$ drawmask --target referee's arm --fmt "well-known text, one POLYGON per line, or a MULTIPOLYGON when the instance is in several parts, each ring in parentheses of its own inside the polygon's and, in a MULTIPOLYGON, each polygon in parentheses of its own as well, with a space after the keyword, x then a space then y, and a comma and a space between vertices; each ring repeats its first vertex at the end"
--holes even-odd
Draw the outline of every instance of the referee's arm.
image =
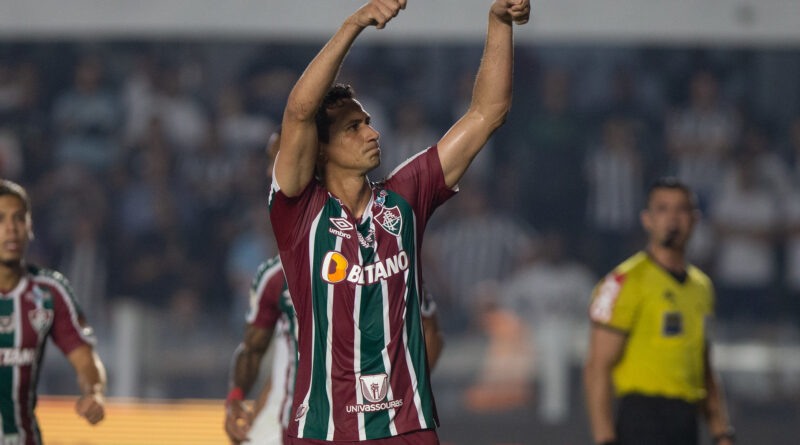
POLYGON ((612 397, 612 369, 623 355, 627 337, 625 333, 602 325, 594 324, 591 330, 589 355, 584 370, 584 378, 586 402, 594 441, 598 444, 612 443, 617 439, 614 427, 612 397))
POLYGON ((704 355, 705 367, 705 382, 707 395, 702 404, 703 414, 708 424, 709 430, 714 438, 715 445, 729 445, 733 443, 733 430, 727 412, 724 392, 719 377, 712 367, 710 356, 711 343, 706 342, 704 355))

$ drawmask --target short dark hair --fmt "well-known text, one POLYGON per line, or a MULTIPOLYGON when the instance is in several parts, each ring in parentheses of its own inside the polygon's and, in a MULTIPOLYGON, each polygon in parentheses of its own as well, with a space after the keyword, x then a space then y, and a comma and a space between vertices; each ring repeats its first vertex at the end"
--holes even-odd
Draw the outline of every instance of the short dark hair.
POLYGON ((16 183, 12 181, 4 179, 0 179, 0 197, 5 196, 14 196, 18 198, 23 204, 26 213, 30 214, 31 210, 30 200, 27 193, 23 187, 16 183))
POLYGON ((682 191, 688 198, 691 206, 696 209, 698 206, 698 200, 696 195, 687 184, 675 177, 669 176, 661 177, 655 180, 650 186, 647 193, 647 199, 645 203, 645 208, 649 207, 650 201, 654 192, 662 189, 682 191))
POLYGON ((328 143, 330 138, 330 126, 333 121, 328 114, 327 110, 336 106, 341 101, 345 99, 355 99, 355 92, 351 86, 337 83, 331 87, 325 96, 315 115, 315 121, 317 129, 318 138, 319 142, 328 143))

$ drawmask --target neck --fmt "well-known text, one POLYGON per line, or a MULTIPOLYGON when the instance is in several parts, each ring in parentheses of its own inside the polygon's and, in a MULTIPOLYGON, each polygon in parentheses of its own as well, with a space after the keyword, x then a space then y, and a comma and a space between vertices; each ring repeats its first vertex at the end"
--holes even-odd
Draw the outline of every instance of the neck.
POLYGON ((22 276, 22 266, 21 261, 13 264, 5 263, 0 263, 0 290, 7 292, 15 288, 19 282, 22 276))
POLYGON ((325 173, 325 188, 341 200, 343 205, 349 209, 352 215, 356 218, 360 218, 363 213, 370 198, 370 188, 366 175, 355 175, 337 174, 329 171, 325 173))
POLYGON ((661 266, 671 271, 678 272, 682 272, 686 270, 685 253, 685 248, 667 248, 654 243, 650 243, 647 250, 650 256, 661 266))

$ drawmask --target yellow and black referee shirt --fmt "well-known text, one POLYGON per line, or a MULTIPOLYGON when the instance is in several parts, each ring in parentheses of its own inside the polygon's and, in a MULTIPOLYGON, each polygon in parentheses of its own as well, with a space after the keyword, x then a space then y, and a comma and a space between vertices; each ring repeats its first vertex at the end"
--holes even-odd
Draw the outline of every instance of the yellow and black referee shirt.
POLYGON ((660 266, 646 252, 639 252, 621 264, 598 284, 594 290, 590 307, 590 317, 593 323, 625 333, 628 338, 623 356, 612 373, 616 394, 620 396, 633 393, 682 399, 692 403, 706 397, 703 359, 706 337, 706 320, 712 315, 714 302, 713 288, 710 279, 696 267, 689 266, 684 280, 680 281, 660 266))

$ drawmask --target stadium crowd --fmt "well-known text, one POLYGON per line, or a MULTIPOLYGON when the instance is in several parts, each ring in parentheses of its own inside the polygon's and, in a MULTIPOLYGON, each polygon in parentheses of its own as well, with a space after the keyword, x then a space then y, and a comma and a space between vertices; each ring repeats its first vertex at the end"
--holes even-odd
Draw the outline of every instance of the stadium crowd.
MULTIPOLYGON (((481 330, 486 308, 511 309, 543 339, 563 336, 554 330, 587 324, 586 309, 593 284, 608 270, 645 244, 637 219, 648 181, 662 174, 677 174, 697 191, 704 216, 691 245, 691 259, 716 280, 719 318, 730 323, 800 322, 800 83, 800 53, 787 51, 659 49, 626 47, 590 48, 555 45, 517 49, 514 105, 508 122, 479 157, 461 187, 463 193, 433 219, 426 243, 426 280, 437 299, 446 332, 481 330)), ((265 145, 280 119, 288 91, 317 46, 232 42, 110 43, 5 43, 0 44, 0 175, 28 187, 37 217, 31 256, 37 262, 63 271, 74 284, 76 294, 100 333, 109 332, 116 302, 134 300, 160 317, 154 335, 162 345, 181 351, 189 344, 239 339, 250 283, 258 264, 276 253, 266 206, 267 179, 265 145)), ((368 43, 355 48, 340 79, 354 84, 382 139, 384 175, 404 159, 431 144, 468 105, 479 46, 394 46, 390 52, 368 43)), ((154 395, 191 396, 197 385, 186 379, 153 390, 154 395)), ((563 416, 563 407, 553 403, 546 415, 563 416)), ((218 352, 224 370, 229 346, 218 352)))

